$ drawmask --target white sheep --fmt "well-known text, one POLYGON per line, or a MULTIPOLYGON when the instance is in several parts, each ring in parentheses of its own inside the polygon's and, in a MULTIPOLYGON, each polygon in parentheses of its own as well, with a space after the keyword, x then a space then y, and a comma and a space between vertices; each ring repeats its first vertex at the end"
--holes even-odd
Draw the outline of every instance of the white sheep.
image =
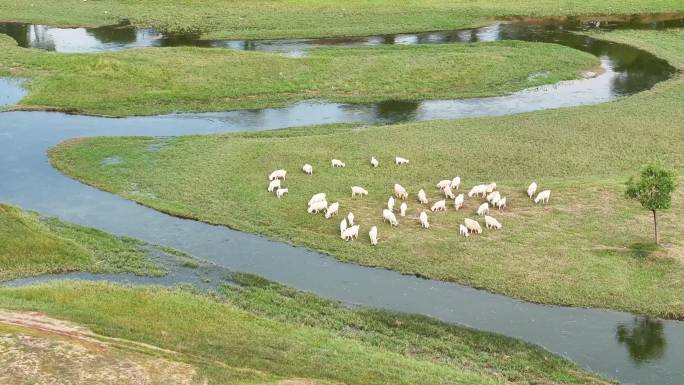
POLYGON ((468 197, 478 196, 480 195, 485 196, 487 192, 488 185, 486 185, 480 184, 482 185, 477 185, 472 188, 468 193, 468 197))
POLYGON ((450 185, 451 188, 454 189, 458 190, 460 187, 461 182, 461 178, 458 176, 457 176, 453 178, 450 185))
POLYGON ((354 214, 351 212, 349 212, 347 216, 347 221, 349 226, 353 226, 354 224, 354 214))
POLYGON ((378 243, 378 231, 377 226, 372 226, 369 232, 369 236, 371 245, 377 245, 378 243))
POLYGON ((428 204, 428 200, 425 192, 422 188, 418 193, 417 198, 418 196, 418 201, 422 204, 428 204))
POLYGON ((358 195, 359 196, 366 196, 368 195, 368 191, 363 188, 359 186, 353 186, 351 187, 352 195, 350 196, 354 197, 358 195))
POLYGON ((325 214, 325 218, 328 219, 335 215, 337 215, 339 210, 339 202, 334 202, 327 208, 325 214))
POLYGON ((391 226, 398 226, 398 222, 393 212, 387 209, 383 209, 383 222, 388 221, 389 222, 391 226))
POLYGON ((446 204, 445 200, 440 200, 433 204, 431 208, 431 211, 435 212, 436 211, 446 211, 446 204))
POLYGON ((464 200, 464 195, 465 194, 461 193, 454 199, 454 206, 456 210, 458 210, 463 206, 464 200))
POLYGON ((489 204, 486 202, 485 202, 478 207, 477 211, 476 211, 478 215, 482 216, 489 213, 489 204))
POLYGON ((312 175, 313 171, 313 169, 312 165, 308 164, 304 164, 302 168, 303 172, 309 175, 312 175))
POLYGON ((394 184, 394 195, 398 198, 404 200, 408 198, 408 194, 405 188, 402 186, 398 184, 394 184))
POLYGON ((476 221, 469 218, 465 218, 464 223, 469 232, 475 232, 479 234, 483 233, 482 232, 482 229, 479 223, 476 221))
POLYGON ((340 223, 340 227, 339 225, 340 230, 340 234, 342 237, 342 235, 347 228, 348 227, 347 223, 346 218, 343 218, 340 223))
POLYGON ((395 157, 395 164, 398 165, 404 165, 409 164, 409 160, 405 158, 399 157, 395 157))
POLYGON ((491 229, 491 228, 496 229, 501 229, 502 227, 501 223, 497 220, 491 216, 485 215, 485 218, 486 228, 491 229))
POLYGON ((334 168, 338 167, 343 168, 346 166, 345 163, 340 160, 336 159, 332 159, 331 162, 332 167, 334 168))
POLYGON ((400 215, 401 217, 405 217, 407 208, 407 204, 406 202, 402 202, 402 204, 400 206, 400 215))
POLYGON ((496 202, 496 207, 500 210, 501 210, 507 207, 507 198, 505 197, 503 197, 496 202))
POLYGON ((436 187, 440 190, 444 190, 444 188, 449 187, 451 184, 451 182, 452 181, 444 179, 446 180, 441 180, 441 181, 437 183, 436 187))
POLYGON ((495 182, 491 182, 491 183, 487 185, 486 192, 489 193, 494 192, 492 191, 496 190, 497 186, 495 182))
POLYGON ((529 198, 532 199, 536 192, 538 186, 536 182, 533 181, 528 187, 527 189, 527 193, 529 198))
POLYGON ((379 166, 379 162, 375 157, 371 157, 370 164, 371 162, 372 167, 376 168, 377 167, 379 166))
POLYGON ((387 209, 390 209, 388 210, 393 211, 395 203, 395 200, 393 196, 390 196, 387 203, 387 209))
POLYGON ((279 188, 281 187, 281 180, 279 179, 274 179, 269 182, 268 188, 268 192, 273 192, 279 188))
POLYGON ((308 202, 308 206, 310 206, 314 203, 327 200, 326 199, 326 193, 316 193, 318 194, 314 194, 310 200, 308 202))
POLYGON ((465 225, 461 224, 459 224, 459 231, 460 235, 464 235, 462 236, 467 237, 469 236, 469 232, 467 227, 465 225))
POLYGON ((544 190, 538 194, 534 200, 535 203, 539 203, 540 202, 543 204, 547 204, 550 198, 551 192, 551 190, 544 190))
POLYGON ((451 200, 451 199, 455 199, 455 195, 453 193, 451 187, 447 186, 448 187, 445 187, 443 191, 445 195, 445 197, 451 200))
POLYGON ((280 179, 285 179, 286 177, 286 170, 282 169, 281 169, 274 171, 270 174, 268 178, 269 180, 280 179))
POLYGON ((426 212, 424 211, 423 210, 420 214, 419 219, 420 219, 421 227, 426 229, 430 227, 429 221, 428 220, 428 216, 426 212))
POLYGON ((486 200, 492 204, 493 205, 495 205, 498 200, 501 199, 501 196, 499 192, 497 191, 495 191, 490 193, 486 196, 486 200))
POLYGON ((323 200, 324 201, 319 201, 315 202, 311 205, 309 207, 307 210, 308 213, 317 213, 321 211, 327 210, 327 201, 323 200))
POLYGON ((358 225, 354 225, 344 230, 344 231, 341 236, 342 239, 347 240, 352 240, 357 238, 360 226, 358 225))
POLYGON ((289 189, 287 188, 278 188, 276 191, 276 195, 279 199, 283 197, 284 195, 285 194, 289 192, 289 189))

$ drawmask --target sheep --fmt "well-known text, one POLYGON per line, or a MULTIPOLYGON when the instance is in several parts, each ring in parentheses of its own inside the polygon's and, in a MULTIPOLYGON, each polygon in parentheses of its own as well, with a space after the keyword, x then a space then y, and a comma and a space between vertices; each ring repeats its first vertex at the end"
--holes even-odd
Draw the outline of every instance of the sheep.
POLYGON ((345 163, 340 160, 336 159, 332 159, 331 162, 332 167, 334 168, 338 167, 343 168, 346 166, 345 163))
POLYGON ((279 199, 283 197, 284 195, 285 194, 289 192, 289 189, 287 188, 278 188, 276 191, 276 195, 279 199))
POLYGON ((496 207, 500 210, 501 210, 507 207, 506 206, 507 199, 508 198, 504 197, 500 199, 496 202, 496 207))
POLYGON ((461 193, 454 199, 454 206, 456 210, 458 210, 463 206, 464 200, 464 195, 465 194, 461 193))
POLYGON ((464 223, 469 232, 475 232, 479 234, 483 233, 482 232, 482 229, 479 223, 476 221, 469 218, 465 218, 464 223))
POLYGON ((435 212, 438 211, 446 211, 446 207, 445 200, 441 200, 437 202, 431 207, 431 211, 435 212))
POLYGON ((409 164, 409 160, 405 158, 399 157, 395 157, 395 164, 399 166, 409 164))
POLYGON ((310 206, 314 203, 321 201, 325 201, 326 199, 326 193, 316 193, 318 194, 314 194, 310 200, 308 202, 308 206, 310 206))
POLYGON ((487 192, 488 185, 476 185, 468 192, 468 196, 470 197, 482 195, 484 197, 487 192))
POLYGON ((383 222, 388 221, 389 222, 391 226, 398 226, 398 222, 394 214, 391 210, 385 209, 383 211, 383 222))
POLYGON ((495 205, 498 200, 501 199, 501 196, 499 192, 497 191, 493 191, 495 192, 490 193, 486 196, 486 200, 492 204, 493 205, 495 205))
POLYGON ((458 176, 457 176, 453 178, 450 185, 451 188, 454 189, 458 190, 460 187, 461 182, 461 178, 458 176))
POLYGON ((308 164, 304 164, 302 168, 302 169, 305 174, 312 175, 313 171, 313 169, 312 165, 308 164))
POLYGON ((486 185, 487 186, 486 191, 488 193, 490 193, 496 190, 497 186, 495 182, 491 182, 490 184, 486 185))
POLYGON ((342 237, 342 235, 347 228, 348 227, 347 224, 346 218, 343 218, 340 223, 340 227, 339 225, 340 230, 340 234, 342 237))
POLYGON ((540 202, 543 204, 548 204, 549 199, 551 194, 551 190, 544 190, 538 194, 534 200, 535 204, 540 202))
POLYGON ((467 227, 462 224, 459 224, 459 231, 460 235, 464 235, 462 236, 467 237, 469 236, 469 232, 467 227))
POLYGON ((375 168, 379 166, 379 162, 375 157, 371 157, 370 164, 371 162, 371 166, 375 168))
POLYGON ((337 215, 339 210, 339 202, 334 202, 327 208, 325 214, 325 218, 328 219, 335 215, 337 215))
POLYGON ((368 195, 368 191, 363 188, 359 186, 353 186, 351 187, 352 195, 350 196, 354 197, 358 195, 359 196, 366 196, 368 195))
POLYGON ((349 212, 347 216, 347 221, 349 226, 353 226, 354 224, 354 216, 352 212, 349 212))
POLYGON ((281 180, 279 179, 274 179, 269 182, 268 188, 268 192, 273 192, 277 189, 281 187, 281 180))
POLYGON ((423 228, 427 229, 431 226, 430 225, 428 221, 428 216, 426 212, 424 211, 422 211, 419 217, 422 229, 423 228))
POLYGON ((485 218, 486 228, 491 229, 501 229, 502 227, 501 223, 497 220, 491 216, 485 215, 485 218))
POLYGON ((536 192, 538 186, 536 182, 533 181, 529 186, 527 190, 528 197, 531 199, 532 199, 536 192))
POLYGON ((443 191, 445 195, 446 198, 451 199, 455 199, 455 195, 453 193, 451 189, 452 188, 448 186, 446 187, 445 187, 443 191))
POLYGON ((315 202, 311 205, 309 207, 307 210, 308 213, 317 213, 324 210, 327 210, 327 201, 323 200, 324 201, 319 201, 315 202))
POLYGON ((372 226, 369 232, 370 243, 374 246, 378 244, 378 231, 377 226, 372 226))
POLYGON ((401 199, 404 200, 408 198, 408 194, 405 188, 402 186, 398 184, 394 184, 394 194, 396 197, 401 199))
POLYGON ((402 202, 402 204, 400 206, 400 215, 401 217, 405 217, 406 214, 407 206, 406 202, 402 202))
POLYGON ((478 215, 482 216, 489 213, 489 204, 486 202, 479 206, 476 212, 478 215))
POLYGON ((360 226, 359 225, 355 225, 343 230, 345 231, 341 234, 341 238, 345 240, 352 240, 357 238, 360 226))
POLYGON ((418 196, 418 201, 422 204, 428 204, 428 200, 425 192, 422 188, 418 193, 417 198, 418 196))
POLYGON ((387 203, 387 209, 390 209, 388 210, 393 211, 395 203, 395 200, 393 196, 390 196, 387 203))
POLYGON ((452 181, 448 180, 444 179, 446 180, 441 180, 441 181, 437 183, 436 187, 440 190, 444 190, 446 187, 450 186, 452 181))
POLYGON ((269 176, 268 179, 271 181, 275 179, 285 179, 286 177, 286 170, 282 169, 278 169, 280 170, 273 171, 269 176))

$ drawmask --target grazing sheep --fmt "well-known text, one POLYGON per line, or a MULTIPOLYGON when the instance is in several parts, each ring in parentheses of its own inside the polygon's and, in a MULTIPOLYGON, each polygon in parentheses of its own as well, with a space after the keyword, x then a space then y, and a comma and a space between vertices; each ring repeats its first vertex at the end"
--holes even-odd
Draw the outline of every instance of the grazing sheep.
POLYGON ((506 206, 507 199, 508 198, 504 197, 500 199, 496 202, 496 207, 500 210, 501 210, 507 207, 506 206))
POLYGON ((486 190, 487 193, 490 193, 496 190, 497 186, 495 182, 491 182, 493 183, 488 184, 486 190))
POLYGON ((341 236, 341 238, 347 241, 350 240, 356 239, 358 236, 358 234, 360 226, 358 225, 354 225, 344 230, 344 231, 341 236))
POLYGON ((377 226, 372 226, 369 232, 369 236, 371 245, 377 245, 378 243, 378 231, 377 226))
POLYGON ((346 218, 345 218, 341 220, 340 225, 340 234, 342 237, 342 235, 347 228, 348 227, 347 223, 346 218))
POLYGON ((393 196, 390 196, 387 203, 387 209, 388 209, 392 212, 395 204, 395 200, 393 196))
POLYGON ((312 165, 308 164, 305 164, 302 168, 303 172, 309 175, 312 175, 313 171, 313 169, 312 165))
POLYGON ((462 224, 459 224, 459 231, 460 235, 464 235, 462 236, 467 237, 469 236, 469 232, 467 227, 462 224))
POLYGON ((349 212, 347 216, 347 221, 350 227, 354 225, 354 216, 352 212, 349 212))
POLYGON ((491 229, 491 228, 496 229, 501 229, 502 227, 501 223, 497 220, 491 216, 485 215, 485 218, 486 228, 491 229))
POLYGON ((429 221, 428 220, 428 216, 426 212, 424 211, 422 211, 419 217, 421 225, 421 227, 426 229, 430 227, 429 221))
POLYGON ((328 219, 335 215, 337 215, 339 210, 339 202, 334 202, 328 207, 325 213, 325 218, 328 219))
POLYGON ((450 185, 451 188, 454 189, 458 190, 460 187, 461 182, 461 178, 458 176, 457 176, 453 178, 450 185))
POLYGON ((370 162, 372 166, 373 167, 375 168, 379 166, 379 162, 375 157, 371 157, 371 161, 370 162))
POLYGON ((456 210, 458 210, 463 206, 464 200, 464 195, 465 194, 461 193, 454 199, 454 206, 456 210))
POLYGON ((475 232, 479 234, 483 233, 482 232, 482 229, 479 223, 476 221, 469 218, 465 218, 464 223, 469 232, 475 232))
POLYGON ((283 197, 284 195, 285 194, 289 192, 289 189, 287 188, 278 188, 276 191, 276 195, 279 199, 283 197))
POLYGON ((352 195, 350 196, 354 197, 358 195, 361 196, 366 196, 368 195, 368 191, 363 188, 359 186, 353 186, 351 187, 352 195))
POLYGON ((538 186, 536 182, 533 181, 529 186, 527 190, 527 191, 528 196, 531 200, 536 192, 538 186))
POLYGON ((398 165, 404 165, 409 164, 409 160, 405 158, 399 157, 395 157, 395 164, 398 165))
POLYGON ((281 169, 274 171, 270 174, 268 179, 270 180, 279 179, 285 179, 286 177, 286 170, 282 169, 281 169))
POLYGON ((314 203, 321 201, 325 201, 326 199, 326 193, 316 193, 318 194, 314 194, 308 203, 308 206, 310 206, 314 203))
POLYGON ((400 206, 400 215, 401 217, 405 217, 407 208, 407 204, 406 202, 402 202, 402 204, 400 206))
POLYGON ((488 185, 476 185, 468 192, 468 196, 470 197, 477 196, 481 196, 479 195, 485 196, 487 192, 488 185))
POLYGON ((418 201, 422 204, 428 204, 428 200, 425 192, 422 188, 418 193, 417 198, 418 196, 418 201))
POLYGON ((482 216, 489 213, 489 204, 486 202, 485 202, 478 207, 477 212, 478 215, 482 216))
POLYGON ((270 180, 268 187, 268 192, 273 192, 277 189, 281 187, 281 180, 279 179, 275 179, 271 181, 270 180))
POLYGON ((401 199, 404 200, 408 198, 408 194, 405 188, 402 186, 398 184, 394 184, 394 194, 396 197, 401 199))
POLYGON ((550 190, 544 190, 538 194, 534 200, 535 204, 540 202, 543 204, 547 204, 550 198, 551 192, 550 190))
POLYGON ((499 192, 497 191, 493 191, 495 192, 490 193, 486 196, 486 200, 492 204, 493 205, 495 205, 498 200, 501 199, 501 196, 499 192))
POLYGON ((327 209, 327 201, 323 200, 324 201, 318 201, 311 204, 307 210, 308 213, 317 213, 321 211, 323 211, 327 209))
POLYGON ((452 191, 451 187, 447 186, 448 187, 445 187, 443 191, 445 195, 446 198, 451 199, 455 199, 455 196, 452 191))
POLYGON ((446 205, 445 200, 441 200, 432 205, 431 210, 431 211, 435 212, 436 211, 446 211, 446 205))
POLYGON ((394 214, 391 210, 385 209, 383 211, 383 222, 388 221, 389 222, 391 226, 398 226, 398 222, 395 215, 394 214))
POLYGON ((441 180, 441 181, 437 183, 436 187, 440 190, 443 190, 451 185, 451 181, 449 180, 441 180))
POLYGON ((343 168, 346 166, 345 163, 340 160, 336 159, 332 159, 331 162, 332 167, 334 168, 338 167, 343 168))

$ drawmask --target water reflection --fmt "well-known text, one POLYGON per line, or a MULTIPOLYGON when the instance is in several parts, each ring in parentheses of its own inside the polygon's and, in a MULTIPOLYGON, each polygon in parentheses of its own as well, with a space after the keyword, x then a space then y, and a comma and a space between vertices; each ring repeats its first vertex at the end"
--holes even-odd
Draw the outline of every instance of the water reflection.
POLYGON ((663 357, 667 346, 667 342, 664 336, 664 328, 662 321, 645 317, 635 317, 631 323, 627 324, 622 324, 617 327, 616 336, 618 342, 625 345, 633 362, 638 365, 644 362, 657 360, 663 357))

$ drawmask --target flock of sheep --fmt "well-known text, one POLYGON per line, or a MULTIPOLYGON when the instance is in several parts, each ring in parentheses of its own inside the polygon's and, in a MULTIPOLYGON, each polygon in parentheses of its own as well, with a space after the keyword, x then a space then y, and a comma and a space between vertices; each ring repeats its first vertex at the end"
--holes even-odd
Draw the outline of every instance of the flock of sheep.
MULTIPOLYGON (((473 186, 467 194, 468 198, 477 197, 484 197, 486 201, 477 207, 476 214, 484 217, 486 229, 501 229, 502 225, 497 219, 489 215, 490 205, 500 210, 507 209, 507 197, 502 197, 495 182, 487 184, 473 186)), ((436 188, 445 195, 445 199, 439 200, 430 206, 430 212, 447 211, 446 198, 453 202, 455 210, 462 208, 465 198, 463 193, 455 195, 453 190, 459 190, 461 183, 461 178, 457 176, 452 179, 442 180, 436 184, 436 188)), ((406 189, 399 184, 394 184, 394 189, 387 202, 387 206, 382 211, 383 222, 387 221, 392 226, 399 226, 395 213, 395 206, 397 198, 402 201, 399 207, 399 215, 404 218, 408 207, 407 200, 409 195, 406 189)), ((308 202, 307 213, 314 214, 323 212, 326 220, 338 214, 340 206, 338 201, 328 205, 326 193, 322 192, 313 195, 308 202)), ((268 192, 274 192, 278 198, 282 198, 289 190, 281 185, 287 174, 287 170, 279 169, 269 174, 268 192)), ((354 214, 350 212, 340 223, 340 238, 347 241, 358 238, 360 225, 354 223, 354 214)), ((479 222, 470 218, 465 218, 463 224, 459 224, 459 233, 465 237, 473 233, 481 234, 483 230, 479 222)), ((537 203, 547 204, 550 198, 551 190, 544 190, 535 196, 538 186, 536 182, 532 182, 527 189, 527 195, 537 203)), ((368 191, 360 186, 351 186, 351 197, 363 197, 368 195, 368 191)), ((426 210, 422 210, 419 216, 419 220, 421 227, 426 229, 430 228, 429 218, 426 210)), ((371 245, 378 245, 378 226, 372 226, 369 232, 371 245)), ((417 199, 420 205, 430 205, 425 191, 422 189, 417 192, 417 199)), ((345 163, 338 159, 331 159, 332 168, 346 167, 345 163)), ((409 164, 409 160, 401 157, 395 157, 395 165, 400 166, 409 164)), ((313 166, 306 163, 302 168, 303 172, 309 175, 313 175, 313 166)), ((375 157, 371 157, 370 163, 372 167, 379 167, 379 162, 375 157)))

